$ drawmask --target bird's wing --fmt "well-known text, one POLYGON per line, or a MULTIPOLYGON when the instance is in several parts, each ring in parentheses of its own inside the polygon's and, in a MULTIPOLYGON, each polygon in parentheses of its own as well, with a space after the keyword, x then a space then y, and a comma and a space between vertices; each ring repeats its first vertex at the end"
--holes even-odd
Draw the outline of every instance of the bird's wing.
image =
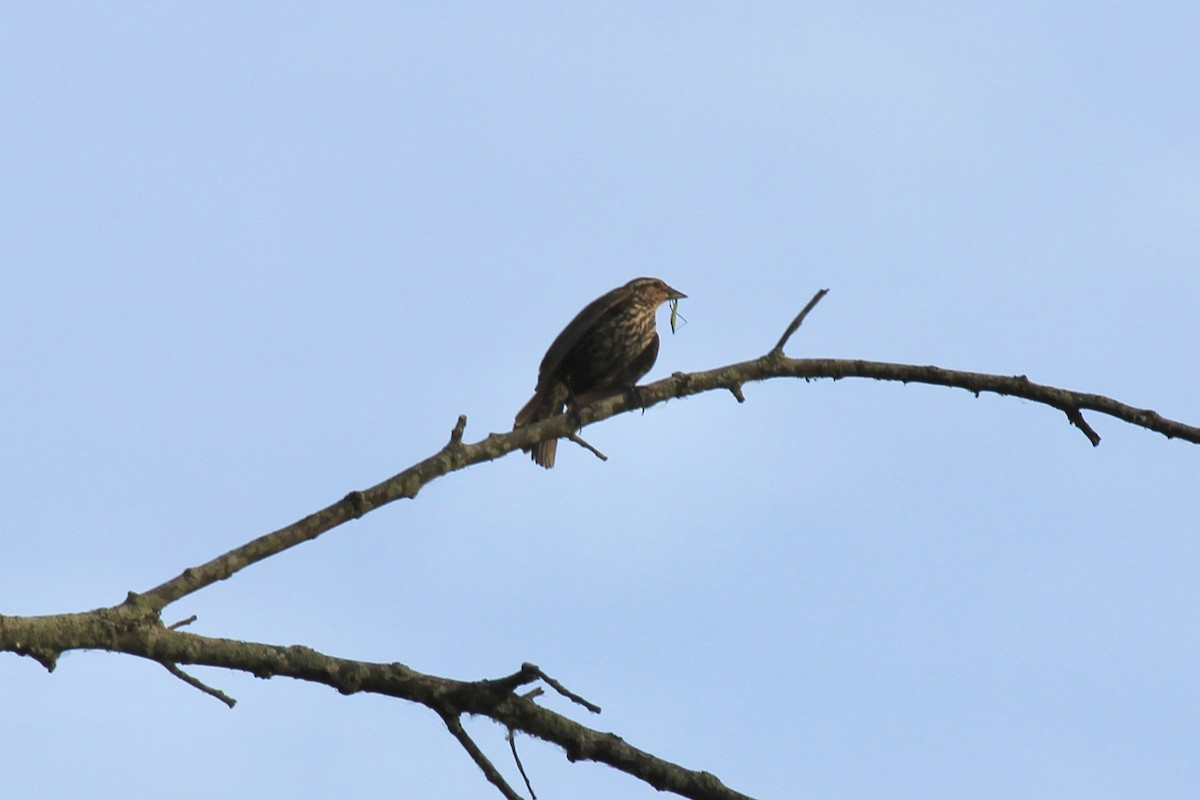
POLYGON ((612 290, 588 304, 559 334, 550 346, 539 367, 539 388, 545 377, 554 374, 561 363, 589 329, 618 303, 628 288, 623 286, 612 290))

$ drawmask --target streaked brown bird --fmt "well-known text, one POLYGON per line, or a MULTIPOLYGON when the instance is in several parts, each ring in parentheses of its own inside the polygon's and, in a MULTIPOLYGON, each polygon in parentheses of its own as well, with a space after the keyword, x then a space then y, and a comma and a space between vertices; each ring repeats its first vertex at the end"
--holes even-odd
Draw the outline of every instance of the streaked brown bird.
MULTIPOLYGON (((588 305, 567 325, 552 343, 540 365, 535 394, 516 416, 514 430, 560 414, 565 406, 576 407, 622 391, 632 391, 637 381, 651 369, 656 360, 660 343, 655 324, 656 311, 665 301, 687 298, 684 294, 672 288, 660 279, 643 277, 634 280, 605 294, 588 305)), ((532 458, 537 464, 548 469, 554 466, 557 440, 551 439, 532 446, 532 458)))

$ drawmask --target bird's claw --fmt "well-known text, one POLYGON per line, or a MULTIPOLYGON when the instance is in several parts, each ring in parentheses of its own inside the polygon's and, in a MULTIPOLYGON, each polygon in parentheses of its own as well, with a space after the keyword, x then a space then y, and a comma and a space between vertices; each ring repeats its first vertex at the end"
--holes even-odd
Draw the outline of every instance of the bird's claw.
POLYGON ((643 415, 647 406, 646 402, 643 396, 641 387, 634 385, 630 385, 627 389, 627 391, 631 404, 641 408, 643 415))

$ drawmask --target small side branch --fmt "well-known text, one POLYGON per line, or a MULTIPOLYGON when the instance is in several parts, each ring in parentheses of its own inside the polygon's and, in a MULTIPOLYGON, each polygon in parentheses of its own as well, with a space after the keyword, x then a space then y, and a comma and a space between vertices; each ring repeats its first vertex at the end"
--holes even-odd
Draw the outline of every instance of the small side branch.
POLYGON ((524 800, 508 783, 492 763, 466 732, 462 725, 458 714, 451 711, 441 712, 442 719, 451 733, 479 767, 486 777, 501 793, 508 800, 524 800))
POLYGON ((577 434, 571 432, 566 438, 589 451, 602 461, 607 461, 608 457, 577 434))
POLYGON ((548 675, 540 668, 535 665, 527 663, 523 665, 522 669, 535 671, 539 678, 562 696, 583 707, 593 713, 600 714, 602 710, 601 707, 589 701, 565 688, 561 683, 548 675))
POLYGON ((772 354, 777 354, 782 355, 784 347, 790 338, 798 329, 806 317, 823 297, 828 293, 829 289, 820 289, 790 324, 772 351, 772 354))
POLYGON ((515 763, 523 779, 532 800, 538 800, 534 791, 528 776, 519 757, 515 741, 515 731, 510 728, 508 732, 507 737, 515 763))
MULTIPOLYGON (((499 679, 495 679, 487 683, 498 686, 509 692, 515 692, 517 688, 527 685, 539 680, 545 683, 564 697, 596 714, 601 713, 601 707, 565 688, 563 684, 550 676, 536 664, 525 662, 517 672, 499 679)), ((527 698, 537 697, 541 690, 538 689, 523 696, 527 698)))
POLYGON ((158 662, 170 673, 189 685, 219 700, 231 709, 236 705, 236 700, 219 690, 205 684, 198 679, 186 673, 175 664, 167 661, 158 662))
POLYGON ((465 429, 467 423, 467 419, 466 415, 460 415, 452 431, 449 445, 450 447, 461 446, 465 429))
POLYGON ((1078 408, 1073 406, 1063 409, 1070 422, 1081 431, 1089 440, 1093 447, 1100 446, 1101 438, 1085 419, 1078 408))

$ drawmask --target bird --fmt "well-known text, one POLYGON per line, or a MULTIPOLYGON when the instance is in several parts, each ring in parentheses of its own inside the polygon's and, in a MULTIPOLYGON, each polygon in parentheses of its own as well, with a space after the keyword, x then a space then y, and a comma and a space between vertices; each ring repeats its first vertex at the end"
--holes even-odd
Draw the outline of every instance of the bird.
MULTIPOLYGON (((657 278, 640 277, 606 293, 583 308, 553 341, 541 362, 534 395, 516 415, 514 430, 548 419, 562 412, 564 407, 575 408, 622 391, 634 391, 638 380, 650 370, 656 361, 660 343, 655 320, 657 310, 663 303, 688 297, 657 278)), ((549 438, 526 449, 538 465, 548 469, 554 466, 558 440, 549 438)))

